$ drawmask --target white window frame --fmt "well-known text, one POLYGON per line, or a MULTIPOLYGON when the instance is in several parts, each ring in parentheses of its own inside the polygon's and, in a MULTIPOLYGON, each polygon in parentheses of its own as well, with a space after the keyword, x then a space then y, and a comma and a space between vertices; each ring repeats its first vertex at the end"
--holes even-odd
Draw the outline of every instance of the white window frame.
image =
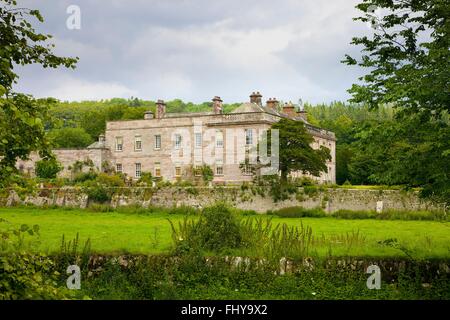
POLYGON ((116 146, 115 150, 119 152, 122 152, 123 150, 123 137, 121 136, 117 137, 115 137, 116 146), (122 143, 119 143, 120 142, 122 143))
POLYGON ((253 144, 253 130, 251 129, 245 129, 246 146, 254 145, 253 144))
POLYGON ((154 140, 154 149, 156 150, 160 150, 161 148, 161 136, 162 135, 158 134, 153 137, 155 137, 154 140))
POLYGON ((223 131, 221 130, 216 130, 216 147, 219 148, 223 148, 224 144, 223 135, 223 131))
POLYGON ((197 148, 201 148, 202 146, 202 133, 198 132, 194 134, 195 140, 195 147, 197 148))
POLYGON ((134 150, 137 151, 142 151, 142 137, 140 136, 135 136, 134 150))
POLYGON ((119 173, 123 173, 123 165, 121 163, 117 163, 116 166, 116 172, 119 173))
POLYGON ((140 163, 135 163, 135 176, 136 178, 140 178, 142 175, 142 164, 140 163))
POLYGON ((161 166, 160 162, 156 162, 155 161, 154 170, 155 177, 159 177, 163 176, 161 174, 161 166), (157 174, 157 170, 159 171, 159 175, 157 174))

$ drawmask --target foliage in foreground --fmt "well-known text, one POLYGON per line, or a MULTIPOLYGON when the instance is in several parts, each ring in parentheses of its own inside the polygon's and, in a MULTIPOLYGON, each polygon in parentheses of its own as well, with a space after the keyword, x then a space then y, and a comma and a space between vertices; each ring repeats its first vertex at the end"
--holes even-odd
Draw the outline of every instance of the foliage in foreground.
MULTIPOLYGON (((186 241, 180 238, 179 229, 175 235, 176 251, 169 255, 145 256, 98 256, 90 252, 90 240, 81 247, 78 237, 68 243, 63 237, 60 250, 50 258, 40 255, 2 255, 0 267, 8 271, 0 273, 0 281, 6 282, 3 299, 54 299, 71 298, 82 299, 88 296, 94 299, 449 299, 450 286, 449 275, 425 268, 426 261, 416 261, 410 254, 405 267, 394 274, 383 278, 381 290, 368 290, 366 286, 367 275, 363 266, 352 268, 327 263, 336 258, 326 257, 321 259, 315 256, 313 249, 315 243, 331 240, 343 243, 348 247, 365 240, 358 234, 332 239, 314 238, 310 227, 290 228, 285 225, 273 226, 270 220, 251 217, 240 222, 227 207, 220 204, 203 210, 207 212, 201 223, 189 225, 184 231, 188 231, 186 241), (74 263, 80 266, 82 271, 82 289, 69 292, 63 288, 66 279, 65 270, 67 266, 74 263), (284 275, 280 274, 280 260, 285 256, 298 266, 284 275), (217 247, 228 226, 234 228, 233 237, 224 240, 224 245, 217 247), (193 250, 199 243, 206 244, 208 250, 193 250), (20 283, 12 281, 12 274, 19 275, 20 283), (230 255, 244 257, 238 260, 230 255), (224 213, 224 218, 215 213, 224 213), (194 229, 200 234, 191 234, 194 229), (211 243, 207 237, 213 237, 211 243)), ((23 225, 16 233, 18 237, 11 242, 3 240, 2 250, 15 250, 25 244, 24 234, 33 235, 40 230, 36 226, 31 229, 23 225)), ((393 239, 384 243, 403 250, 402 246, 393 239)))
POLYGON ((450 282, 447 274, 431 275, 423 268, 411 267, 402 271, 391 280, 383 279, 380 290, 369 290, 366 285, 368 276, 363 267, 355 269, 332 267, 328 268, 318 263, 313 270, 301 270, 297 272, 281 275, 277 272, 278 264, 266 264, 262 266, 255 263, 244 264, 240 267, 233 266, 233 264, 222 259, 207 261, 202 257, 194 255, 186 255, 175 263, 170 258, 162 256, 148 257, 124 269, 116 259, 111 259, 104 267, 101 273, 85 280, 81 293, 97 299, 149 299, 153 300, 166 299, 300 299, 304 300, 321 299, 450 299, 450 282), (427 281, 426 286, 423 285, 423 280, 427 281))
MULTIPOLYGON (((39 235, 39 227, 36 225, 31 228, 25 224, 18 228, 9 228, 1 232, 0 245, 0 300, 33 299, 64 299, 69 297, 68 293, 58 282, 58 277, 59 273, 55 268, 55 264, 51 258, 43 254, 29 253, 26 249, 29 240, 33 245, 34 237, 39 235), (27 236, 33 237, 27 241, 27 236)), ((9 224, 6 220, 0 219, 0 223, 9 224)))
POLYGON ((53 45, 49 43, 51 36, 37 32, 32 25, 32 21, 36 20, 41 23, 44 21, 40 11, 17 7, 17 0, 0 0, 0 62, 0 186, 12 174, 16 172, 15 164, 18 158, 26 159, 32 151, 37 151, 44 159, 52 159, 50 144, 45 133, 45 123, 50 119, 48 111, 50 105, 56 101, 52 99, 43 99, 37 100, 28 95, 14 92, 13 85, 17 82, 18 76, 14 69, 16 65, 25 65, 36 64, 53 68, 61 66, 74 68, 78 59, 55 56, 52 51, 53 45))

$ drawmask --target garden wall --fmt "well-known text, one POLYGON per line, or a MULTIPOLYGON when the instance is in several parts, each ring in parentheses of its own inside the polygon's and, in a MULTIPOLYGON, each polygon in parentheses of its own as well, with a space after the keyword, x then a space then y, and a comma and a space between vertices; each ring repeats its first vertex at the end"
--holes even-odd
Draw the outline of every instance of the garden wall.
MULTIPOLYGON (((419 198, 418 193, 413 191, 408 192, 397 190, 342 189, 338 188, 319 189, 309 190, 301 188, 287 200, 274 202, 268 191, 264 194, 261 190, 251 186, 246 188, 238 187, 198 187, 122 188, 114 189, 110 205, 114 207, 130 205, 162 207, 187 206, 201 208, 221 200, 226 202, 235 207, 246 210, 254 210, 260 213, 287 207, 299 206, 310 209, 320 207, 329 213, 342 209, 351 210, 376 210, 381 211, 393 209, 398 210, 426 210, 441 209, 430 203, 419 198)), ((21 204, 30 204, 38 206, 51 205, 85 208, 91 202, 86 194, 80 188, 72 187, 41 189, 32 195, 22 194, 11 191, 0 196, 0 206, 9 206, 21 204)))
MULTIPOLYGON (((421 271, 421 278, 416 280, 421 282, 425 285, 435 277, 437 276, 450 274, 450 265, 448 260, 444 260, 436 259, 432 260, 416 261, 403 258, 388 259, 378 258, 357 258, 344 257, 331 258, 321 261, 316 261, 309 257, 299 261, 295 261, 281 257, 278 267, 278 273, 279 275, 305 271, 311 271, 318 267, 330 271, 335 270, 359 272, 366 274, 367 267, 371 265, 375 265, 379 267, 382 280, 388 283, 392 283, 398 280, 399 273, 409 271, 413 274, 419 270, 421 271)), ((179 263, 181 258, 177 257, 160 255, 159 256, 129 255, 112 256, 100 255, 90 255, 87 261, 86 266, 89 271, 88 275, 92 275, 101 273, 107 263, 113 262, 119 265, 123 269, 128 269, 143 261, 152 261, 172 265, 179 263)), ((243 266, 245 271, 249 265, 263 266, 265 260, 242 257, 230 257, 209 257, 205 258, 205 264, 211 265, 220 261, 225 262, 225 265, 232 270, 243 266)))

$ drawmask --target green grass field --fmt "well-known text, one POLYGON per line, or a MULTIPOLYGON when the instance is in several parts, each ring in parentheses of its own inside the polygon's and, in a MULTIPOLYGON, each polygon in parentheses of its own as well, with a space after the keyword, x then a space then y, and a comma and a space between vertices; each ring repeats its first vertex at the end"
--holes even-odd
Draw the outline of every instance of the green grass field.
MULTIPOLYGON (((168 252, 172 244, 170 223, 166 219, 170 219, 176 224, 183 219, 183 215, 171 215, 164 213, 141 214, 111 213, 100 213, 81 210, 10 208, 0 208, 0 217, 17 226, 24 224, 40 226, 40 251, 51 253, 59 250, 62 234, 68 240, 74 239, 78 232, 82 244, 90 237, 92 245, 92 251, 98 253, 142 253, 155 254, 168 252)), ((307 225, 311 227, 314 236, 318 238, 323 236, 331 240, 331 244, 323 245, 317 244, 314 248, 319 255, 326 255, 330 250, 333 255, 341 255, 374 257, 383 257, 406 256, 402 251, 381 245, 379 241, 396 238, 399 244, 410 250, 413 256, 419 258, 450 258, 450 223, 434 221, 365 220, 350 220, 331 218, 286 218, 272 217, 272 224, 285 223, 291 226, 307 225), (358 241, 350 246, 340 244, 340 240, 352 233, 358 231, 364 237, 364 241, 358 241)), ((1 223, 0 228, 5 228, 7 224, 1 223)))

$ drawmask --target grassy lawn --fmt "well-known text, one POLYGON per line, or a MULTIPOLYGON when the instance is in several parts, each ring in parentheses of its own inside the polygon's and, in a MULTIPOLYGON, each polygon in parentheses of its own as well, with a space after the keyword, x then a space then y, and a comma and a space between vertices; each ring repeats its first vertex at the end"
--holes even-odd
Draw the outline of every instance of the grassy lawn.
MULTIPOLYGON (((59 250, 63 233, 67 240, 73 239, 79 233, 81 245, 90 237, 92 244, 92 251, 100 253, 150 253, 155 254, 169 251, 172 243, 170 226, 167 219, 171 219, 175 223, 183 219, 183 215, 169 215, 164 213, 140 214, 110 213, 99 213, 80 210, 9 208, 0 208, 0 217, 16 225, 26 224, 31 225, 37 224, 40 226, 41 240, 40 250, 49 253, 59 250)), ((396 238, 400 244, 410 250, 412 255, 416 257, 439 258, 450 258, 450 222, 424 221, 350 220, 331 218, 286 218, 272 217, 273 224, 284 223, 293 226, 307 225, 311 227, 315 238, 319 238, 323 236, 332 240, 332 245, 315 245, 314 250, 321 255, 327 254, 331 250, 332 255, 343 255, 382 257, 405 256, 402 251, 384 246, 376 243, 387 239, 396 238), (358 231, 364 239, 349 246, 340 244, 341 240, 348 234, 358 231)), ((0 228, 4 228, 6 224, 2 223, 0 228)))

